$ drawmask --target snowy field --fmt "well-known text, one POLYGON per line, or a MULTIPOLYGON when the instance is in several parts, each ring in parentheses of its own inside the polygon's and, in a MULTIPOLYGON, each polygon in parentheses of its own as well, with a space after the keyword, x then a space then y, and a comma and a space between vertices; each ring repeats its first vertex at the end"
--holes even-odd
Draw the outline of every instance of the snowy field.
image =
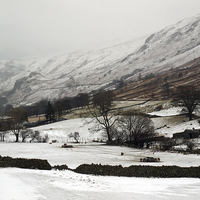
POLYGON ((173 200, 180 199, 184 200, 193 199, 198 200, 200 197, 199 191, 200 187, 200 179, 189 178, 191 179, 183 178, 160 179, 154 178, 134 178, 120 177, 96 176, 79 174, 69 171, 47 171, 33 170, 4 168, 6 169, 0 169, 1 184, 0 191, 0 199, 5 200, 86 200, 90 199, 95 200, 118 200, 145 199, 149 200, 160 199, 169 199, 173 200))
MULTIPOLYGON (((131 199, 199 199, 200 179, 190 178, 146 178, 99 176, 79 174, 69 170, 65 171, 56 171, 34 170, 11 168, 2 168, 0 171, 0 199, 5 200, 42 200, 46 199, 51 200, 68 200, 105 199, 120 199, 118 200, 131 199)), ((100 144, 80 144, 74 145, 74 148, 68 149, 61 148, 61 143, 50 144, 26 143, 0 143, 1 155, 6 156, 29 158, 34 158, 47 159, 51 165, 62 164, 66 164, 71 168, 75 168, 81 164, 88 163, 118 165, 120 164, 124 166, 137 165, 142 164, 138 161, 140 157, 153 156, 161 158, 161 163, 151 163, 151 165, 168 165, 191 166, 199 166, 200 157, 196 155, 189 155, 155 152, 154 156, 152 151, 148 150, 142 150, 142 151, 124 147, 112 147, 100 144), (121 156, 120 152, 124 152, 124 156, 121 156)))
MULTIPOLYGON (((35 170, 12 168, 0 168, 0 200, 83 200, 101 200, 108 199, 114 200, 145 199, 149 200, 160 199, 170 199, 174 200, 181 199, 200 199, 200 179, 194 178, 145 178, 123 177, 101 176, 87 175, 75 173, 69 170, 65 171, 59 171, 53 170, 49 171, 41 170, 35 170)), ((157 163, 147 163, 153 165, 175 165, 187 167, 192 166, 199 166, 200 162, 200 156, 196 155, 185 155, 176 153, 160 152, 154 152, 151 150, 142 150, 124 147, 114 146, 109 146, 99 143, 92 142, 92 140, 100 138, 100 133, 93 134, 89 132, 93 124, 86 124, 85 120, 77 119, 73 119, 34 128, 34 130, 39 130, 44 134, 48 133, 50 140, 57 138, 58 142, 53 144, 45 143, 28 143, 0 142, 0 155, 5 156, 28 158, 33 158, 46 159, 52 165, 66 164, 70 168, 74 169, 81 164, 87 163, 117 165, 127 166, 134 165, 142 165, 139 161, 140 157, 152 156, 161 158, 161 162, 157 163), (81 136, 81 143, 77 144, 72 144, 75 148, 60 148, 64 142, 70 142, 67 136, 70 132, 79 132, 81 136), (122 151, 125 156, 120 156, 122 151)), ((169 125, 169 129, 177 131, 186 127, 188 122, 185 122, 175 126, 169 125)), ((191 122, 197 129, 198 125, 195 120, 191 122)), ((161 125, 162 121, 156 123, 161 125)))

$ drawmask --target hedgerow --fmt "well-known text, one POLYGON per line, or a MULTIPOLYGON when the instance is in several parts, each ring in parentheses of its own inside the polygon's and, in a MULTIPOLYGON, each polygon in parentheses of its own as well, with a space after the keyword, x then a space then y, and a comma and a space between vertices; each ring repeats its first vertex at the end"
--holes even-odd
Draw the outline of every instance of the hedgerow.
POLYGON ((186 177, 200 178, 200 167, 189 167, 169 166, 140 166, 142 165, 135 166, 133 165, 129 167, 122 167, 121 165, 117 166, 102 165, 94 164, 88 165, 90 164, 84 164, 79 166, 74 170, 72 171, 79 173, 86 174, 101 175, 116 176, 137 177, 150 177, 165 178, 186 177))
POLYGON ((200 167, 189 167, 169 166, 149 166, 133 165, 128 167, 124 167, 120 165, 116 166, 96 164, 83 164, 79 166, 75 169, 69 169, 67 165, 58 165, 53 167, 49 164, 47 160, 36 159, 14 158, 8 157, 4 157, 0 156, 0 167, 14 167, 32 169, 49 170, 53 169, 60 170, 66 170, 68 169, 73 171, 77 173, 87 174, 113 176, 137 177, 143 177, 170 178, 184 177, 191 178, 200 178, 200 167))
POLYGON ((36 159, 32 159, 18 158, 4 157, 0 156, 0 167, 16 167, 20 168, 35 169, 47 170, 51 170, 52 167, 51 166, 48 162, 47 160, 36 159))

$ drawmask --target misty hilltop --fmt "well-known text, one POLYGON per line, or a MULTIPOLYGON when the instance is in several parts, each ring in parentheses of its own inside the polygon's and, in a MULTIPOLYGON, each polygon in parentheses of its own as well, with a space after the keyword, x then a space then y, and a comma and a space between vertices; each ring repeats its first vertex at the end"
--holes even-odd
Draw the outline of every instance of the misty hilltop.
POLYGON ((158 74, 168 70, 173 69, 190 61, 200 57, 200 15, 185 19, 177 23, 167 27, 158 32, 152 34, 146 38, 142 38, 120 44, 104 49, 86 52, 79 52, 79 51, 37 58, 27 58, 16 60, 4 60, 0 61, 0 91, 8 100, 11 104, 24 104, 37 102, 43 98, 47 98, 52 99, 67 96, 74 96, 80 93, 88 93, 94 90, 105 89, 114 89, 120 80, 129 81, 137 80, 139 75, 144 76, 151 73, 158 74))

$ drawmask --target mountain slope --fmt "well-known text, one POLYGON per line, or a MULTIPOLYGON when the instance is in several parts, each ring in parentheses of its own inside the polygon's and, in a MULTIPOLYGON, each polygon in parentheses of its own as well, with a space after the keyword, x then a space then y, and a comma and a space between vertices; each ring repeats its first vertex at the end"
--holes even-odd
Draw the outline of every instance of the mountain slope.
POLYGON ((158 75, 154 76, 149 76, 144 78, 137 81, 130 82, 122 85, 114 91, 117 100, 152 100, 173 99, 173 92, 177 90, 175 89, 179 86, 188 85, 195 85, 196 88, 200 88, 200 57, 198 58, 193 60, 173 69, 173 68, 158 75))
POLYGON ((75 52, 59 55, 49 56, 38 58, 29 58, 18 60, 0 61, 0 68, 1 72, 0 79, 0 92, 11 91, 7 93, 4 93, 9 101, 14 104, 25 103, 31 103, 39 100, 42 98, 52 98, 66 96, 72 96, 82 92, 89 92, 93 90, 97 90, 103 88, 115 88, 120 79, 129 80, 137 80, 139 75, 144 76, 151 73, 157 74, 182 65, 196 58, 200 57, 200 15, 183 20, 173 25, 169 26, 158 32, 153 34, 147 38, 141 38, 138 40, 128 42, 108 48, 100 50, 85 52, 75 52))

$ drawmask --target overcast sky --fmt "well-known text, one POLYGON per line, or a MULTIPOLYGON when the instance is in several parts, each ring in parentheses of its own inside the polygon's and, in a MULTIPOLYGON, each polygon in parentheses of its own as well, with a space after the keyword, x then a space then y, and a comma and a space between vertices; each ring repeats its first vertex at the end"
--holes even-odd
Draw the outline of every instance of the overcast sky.
POLYGON ((200 0, 0 0, 0 59, 11 59, 64 52, 73 51, 80 49, 93 49, 97 47, 113 43, 119 41, 126 41, 154 32, 185 18, 194 16, 200 12, 200 0))

